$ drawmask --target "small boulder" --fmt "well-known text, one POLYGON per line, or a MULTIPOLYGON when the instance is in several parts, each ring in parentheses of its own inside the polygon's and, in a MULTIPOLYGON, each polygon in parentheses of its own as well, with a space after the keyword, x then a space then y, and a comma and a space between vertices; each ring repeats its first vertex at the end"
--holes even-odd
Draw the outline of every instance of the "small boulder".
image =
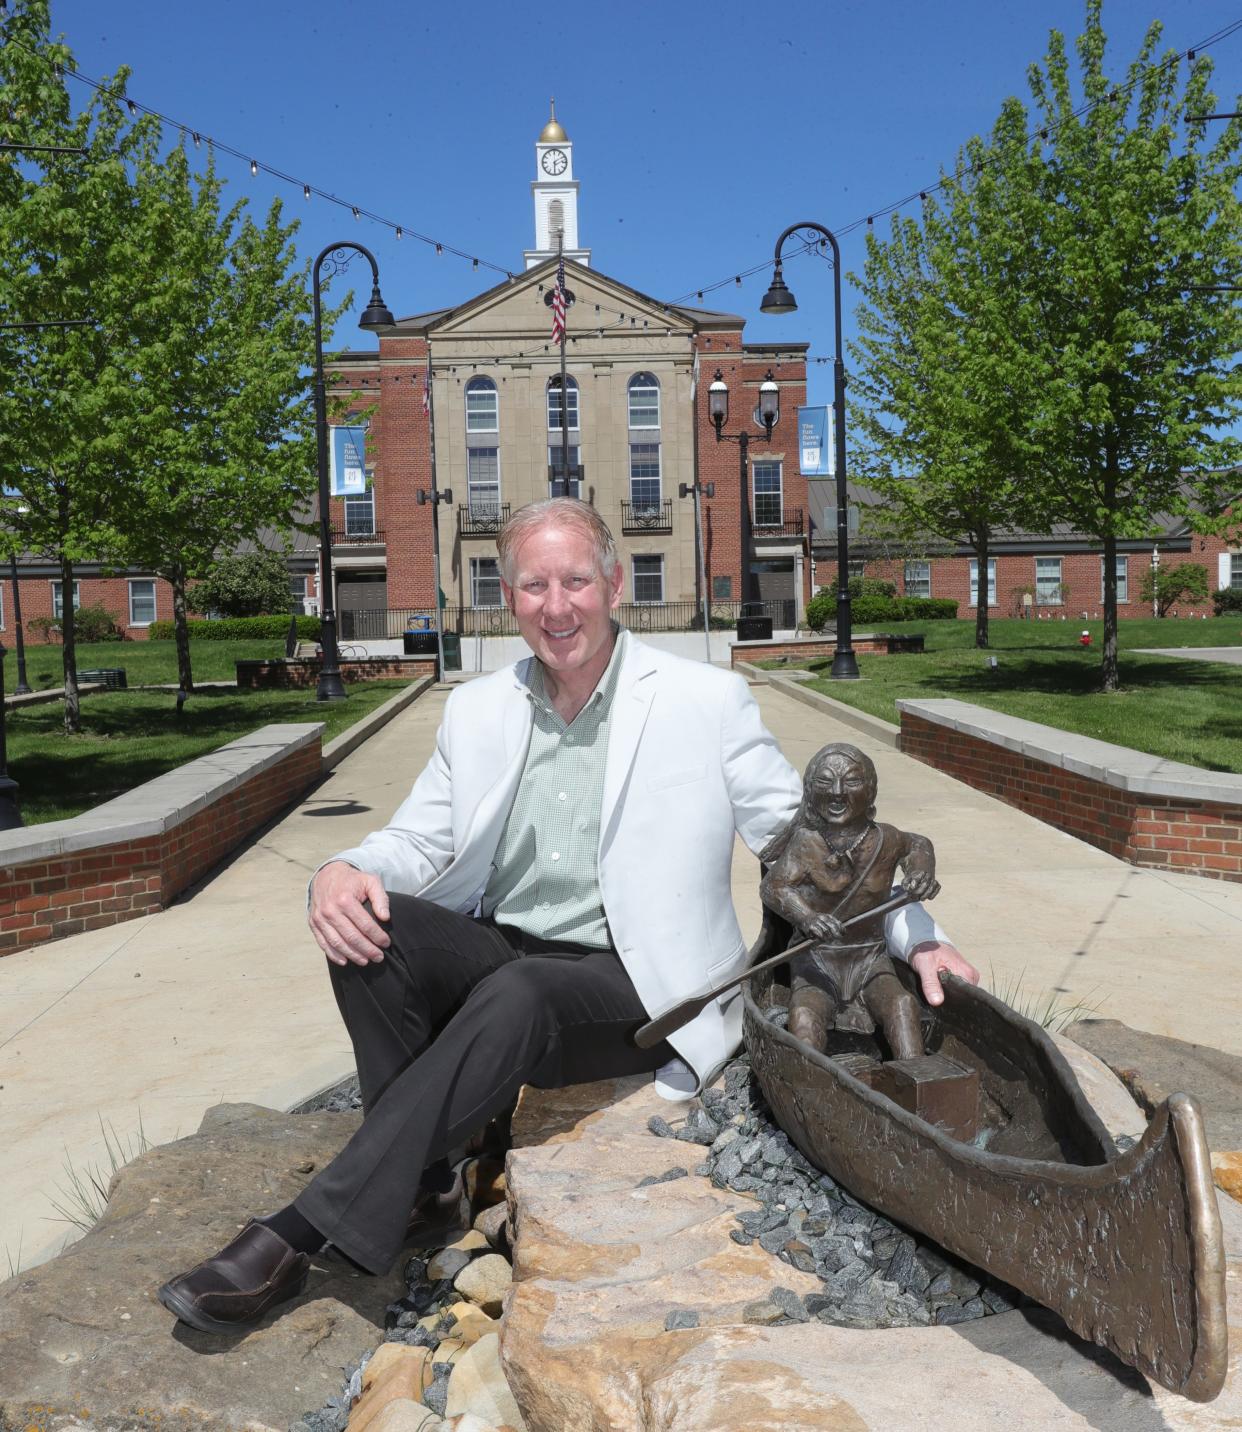
POLYGON ((471 1413, 494 1426, 506 1425, 521 1432, 525 1432, 525 1423, 504 1375, 499 1359, 499 1336, 490 1335, 477 1341, 454 1366, 450 1379, 445 1415, 450 1418, 465 1413, 471 1413))
POLYGON ((502 1300, 512 1281, 512 1269, 507 1260, 498 1254, 487 1254, 470 1263, 458 1273, 454 1281, 454 1287, 464 1299, 482 1308, 484 1312, 492 1316, 499 1316, 502 1310, 502 1300))
POLYGON ((490 1247, 507 1250, 510 1244, 507 1203, 502 1202, 485 1208, 474 1220, 474 1229, 483 1235, 490 1247))
POLYGON ((373 1425, 382 1411, 391 1403, 403 1400, 418 1401, 428 1378, 428 1350, 399 1343, 384 1343, 377 1350, 363 1370, 360 1393, 349 1415, 348 1432, 364 1432, 373 1425))
POLYGON ((398 1399, 387 1404, 371 1423, 369 1432, 442 1432, 448 1425, 420 1402, 409 1399, 398 1399))

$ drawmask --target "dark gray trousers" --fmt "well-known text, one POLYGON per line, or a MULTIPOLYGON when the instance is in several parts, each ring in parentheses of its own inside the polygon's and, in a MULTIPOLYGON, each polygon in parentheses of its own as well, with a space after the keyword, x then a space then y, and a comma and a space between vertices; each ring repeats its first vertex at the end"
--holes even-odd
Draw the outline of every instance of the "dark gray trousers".
POLYGON ((616 953, 537 941, 483 921, 452 913, 419 898, 390 894, 390 945, 383 960, 365 967, 329 965, 336 999, 354 1045, 364 1108, 364 1122, 339 1155, 318 1174, 295 1201, 296 1209, 354 1262, 377 1275, 392 1266, 400 1251, 424 1170, 510 1105, 524 1083, 550 1088, 655 1070, 673 1056, 668 1044, 641 1051, 631 1036, 648 1017, 616 953))

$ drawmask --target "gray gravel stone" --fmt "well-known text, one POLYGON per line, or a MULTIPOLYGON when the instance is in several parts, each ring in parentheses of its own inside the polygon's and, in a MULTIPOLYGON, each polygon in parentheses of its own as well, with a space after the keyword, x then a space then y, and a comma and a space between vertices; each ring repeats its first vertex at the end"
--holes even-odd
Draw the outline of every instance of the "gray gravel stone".
POLYGON ((665 1330, 689 1329, 699 1327, 699 1314, 692 1310, 675 1310, 668 1313, 665 1320, 665 1330))
POLYGON ((652 1115, 648 1121, 647 1128, 653 1134, 661 1138, 673 1137, 674 1131, 666 1120, 661 1115, 652 1115))
POLYGON ((780 1286, 774 1286, 768 1296, 768 1300, 780 1309, 785 1316, 791 1321, 800 1323, 809 1321, 809 1314, 800 1297, 793 1290, 780 1286))

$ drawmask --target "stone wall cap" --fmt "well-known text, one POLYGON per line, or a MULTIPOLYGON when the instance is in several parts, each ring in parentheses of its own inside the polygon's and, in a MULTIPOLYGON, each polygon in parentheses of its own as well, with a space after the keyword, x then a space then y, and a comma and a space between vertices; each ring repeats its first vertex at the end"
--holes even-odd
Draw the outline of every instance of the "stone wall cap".
POLYGON ((0 869, 54 858, 85 849, 156 837, 175 827, 285 757, 318 741, 324 723, 278 723, 264 726, 73 818, 0 833, 0 869))
POLYGON ((1242 803, 1242 775, 1230 772, 1215 772, 952 699, 899 699, 896 704, 899 711, 986 741, 1013 752, 1133 794, 1236 805, 1242 803))

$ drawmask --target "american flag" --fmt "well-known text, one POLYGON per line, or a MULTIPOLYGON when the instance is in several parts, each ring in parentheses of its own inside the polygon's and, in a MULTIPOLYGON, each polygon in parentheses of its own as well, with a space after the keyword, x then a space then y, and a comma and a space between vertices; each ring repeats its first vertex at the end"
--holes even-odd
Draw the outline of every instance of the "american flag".
POLYGON ((422 391, 422 411, 424 416, 428 416, 430 409, 430 374, 425 370, 422 391))
POLYGON ((556 285, 553 291, 551 307, 553 316, 552 333, 552 342, 558 344, 564 344, 566 329, 565 272, 563 251, 558 262, 556 285))

